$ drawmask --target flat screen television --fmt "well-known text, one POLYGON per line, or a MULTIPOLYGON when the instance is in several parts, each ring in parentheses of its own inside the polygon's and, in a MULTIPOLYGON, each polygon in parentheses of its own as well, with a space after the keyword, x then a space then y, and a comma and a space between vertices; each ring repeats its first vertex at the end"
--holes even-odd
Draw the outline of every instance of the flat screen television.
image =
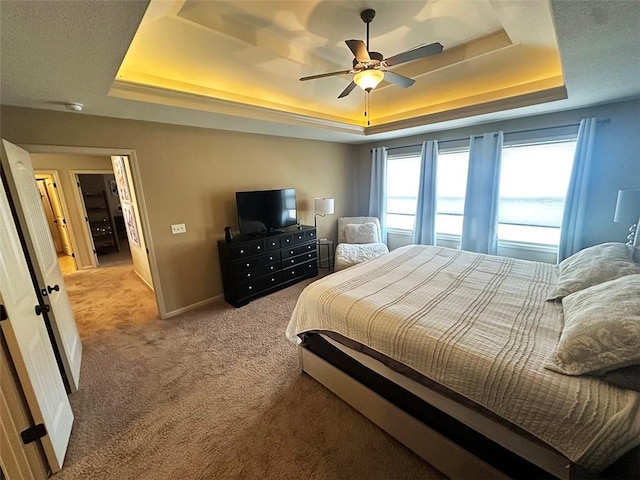
POLYGON ((296 197, 295 189, 271 190, 236 192, 236 200, 240 231, 242 235, 259 234, 266 234, 297 223, 296 197))

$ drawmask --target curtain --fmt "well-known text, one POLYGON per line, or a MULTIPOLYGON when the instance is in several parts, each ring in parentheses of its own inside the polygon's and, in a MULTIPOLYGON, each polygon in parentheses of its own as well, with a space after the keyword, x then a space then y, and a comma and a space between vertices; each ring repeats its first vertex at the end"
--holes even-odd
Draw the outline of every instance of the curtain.
POLYGON ((579 128, 575 154, 569 185, 565 201, 558 254, 558 263, 584 247, 583 240, 583 233, 586 214, 586 207, 590 166, 592 161, 597 122, 595 118, 582 119, 579 128))
POLYGON ((386 244, 387 240, 386 222, 387 204, 387 147, 373 148, 372 151, 371 182, 370 188, 369 209, 368 215, 379 219, 381 230, 381 241, 386 244))
POLYGON ((503 140, 503 131, 494 133, 487 133, 481 136, 472 136, 470 140, 470 149, 461 243, 461 249, 482 253, 497 254, 497 238, 499 191, 500 168, 503 140))
POLYGON ((416 244, 435 245, 436 241, 435 221, 436 215, 436 171, 438 151, 437 139, 432 141, 423 142, 421 153, 421 163, 419 187, 417 205, 412 242, 416 244))

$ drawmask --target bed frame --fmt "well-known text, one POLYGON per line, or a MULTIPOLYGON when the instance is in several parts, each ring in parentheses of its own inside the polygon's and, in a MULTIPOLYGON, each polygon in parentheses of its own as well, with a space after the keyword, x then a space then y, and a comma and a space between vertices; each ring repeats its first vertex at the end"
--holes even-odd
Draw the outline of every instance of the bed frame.
POLYGON ((377 361, 375 371, 364 366, 352 356, 345 353, 317 334, 307 333, 299 351, 301 369, 433 466, 452 478, 496 479, 505 478, 559 478, 565 480, 611 478, 640 478, 640 447, 634 449, 600 474, 594 474, 575 464, 553 448, 530 436, 521 433, 496 420, 410 379, 396 375, 393 382, 388 377, 389 368, 377 361))

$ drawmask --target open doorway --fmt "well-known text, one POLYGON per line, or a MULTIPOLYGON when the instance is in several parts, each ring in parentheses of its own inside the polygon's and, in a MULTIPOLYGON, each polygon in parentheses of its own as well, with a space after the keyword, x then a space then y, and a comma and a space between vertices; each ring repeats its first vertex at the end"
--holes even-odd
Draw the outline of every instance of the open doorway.
POLYGON ((132 263, 132 259, 119 194, 116 186, 114 172, 108 173, 76 173, 76 180, 85 214, 86 227, 89 231, 89 236, 93 244, 91 248, 95 254, 97 266, 101 267, 119 264, 132 263))
MULTIPOLYGON (((131 159, 132 152, 120 152, 112 150, 70 147, 30 147, 33 167, 38 173, 55 171, 60 180, 57 191, 65 197, 68 208, 67 224, 72 233, 71 237, 77 270, 66 273, 75 277, 89 275, 95 279, 107 274, 105 270, 116 265, 122 273, 126 268, 129 273, 123 272, 120 278, 129 282, 126 287, 121 281, 96 281, 96 290, 104 286, 108 297, 123 299, 135 288, 135 281, 144 286, 137 296, 147 298, 144 288, 150 293, 150 302, 156 306, 156 315, 161 315, 159 293, 154 287, 154 279, 150 263, 150 247, 145 236, 148 228, 146 219, 141 216, 138 202, 143 200, 136 190, 135 173, 138 169, 131 159)), ((100 296, 97 291, 86 295, 91 310, 95 311, 100 296)), ((65 275, 65 283, 88 285, 91 281, 65 275)), ((88 307, 80 305, 73 305, 74 310, 88 307)))

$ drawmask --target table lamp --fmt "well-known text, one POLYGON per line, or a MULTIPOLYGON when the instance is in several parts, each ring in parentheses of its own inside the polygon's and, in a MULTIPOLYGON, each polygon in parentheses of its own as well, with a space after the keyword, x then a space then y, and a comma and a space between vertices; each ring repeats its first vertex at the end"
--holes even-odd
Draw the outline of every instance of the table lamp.
POLYGON ((318 227, 317 226, 317 216, 325 217, 328 214, 334 214, 334 198, 314 198, 314 226, 318 227))
POLYGON ((627 237, 627 245, 631 245, 637 228, 638 228, 637 222, 640 215, 640 188, 633 189, 622 189, 618 191, 618 194, 614 218, 614 222, 629 225, 629 233, 627 237))

